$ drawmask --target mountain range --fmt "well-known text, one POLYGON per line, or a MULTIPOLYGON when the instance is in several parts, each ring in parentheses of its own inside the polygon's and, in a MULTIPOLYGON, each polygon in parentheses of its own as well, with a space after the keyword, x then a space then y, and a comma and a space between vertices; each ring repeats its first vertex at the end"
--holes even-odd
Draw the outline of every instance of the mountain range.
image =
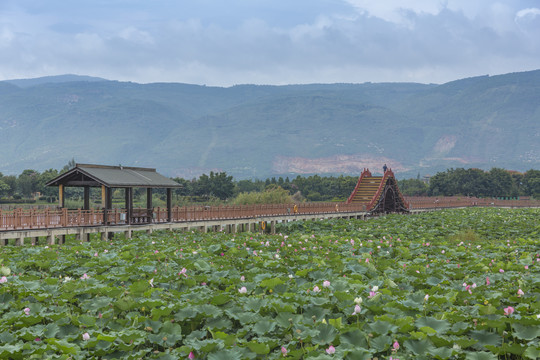
POLYGON ((60 169, 72 159, 80 163, 153 167, 166 176, 192 178, 204 173, 224 171, 238 179, 316 174, 323 175, 359 175, 365 166, 378 173, 385 162, 401 178, 430 174, 454 167, 489 169, 499 167, 520 171, 540 168, 540 70, 493 76, 482 76, 458 80, 443 84, 390 83, 284 85, 280 86, 240 85, 225 88, 175 83, 140 84, 73 75, 0 81, 0 138, 3 150, 0 156, 0 170, 4 175, 21 173, 25 169, 45 170, 51 168, 60 169))

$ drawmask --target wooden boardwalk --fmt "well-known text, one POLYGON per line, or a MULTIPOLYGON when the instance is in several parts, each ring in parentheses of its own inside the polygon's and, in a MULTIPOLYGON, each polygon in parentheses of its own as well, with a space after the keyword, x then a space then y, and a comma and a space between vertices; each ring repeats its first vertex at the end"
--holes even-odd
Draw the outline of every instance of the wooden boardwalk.
MULTIPOLYGON (((155 208, 151 210, 136 208, 130 225, 127 220, 127 213, 125 209, 117 209, 107 210, 106 223, 104 223, 104 210, 95 210, 41 209, 0 211, 0 245, 6 245, 10 239, 14 239, 14 244, 23 245, 26 239, 35 244, 41 237, 46 237, 49 244, 62 243, 67 235, 75 234, 81 240, 88 240, 90 234, 100 233, 103 240, 112 234, 122 232, 129 238, 133 231, 175 230, 222 231, 232 232, 265 230, 273 231, 276 224, 282 222, 336 218, 364 218, 373 214, 366 210, 366 205, 361 203, 301 203, 293 204, 226 206, 199 206, 173 207, 170 220, 167 209, 155 208)), ((540 201, 530 200, 503 200, 462 197, 405 197, 410 213, 450 208, 479 207, 540 207, 540 201)))

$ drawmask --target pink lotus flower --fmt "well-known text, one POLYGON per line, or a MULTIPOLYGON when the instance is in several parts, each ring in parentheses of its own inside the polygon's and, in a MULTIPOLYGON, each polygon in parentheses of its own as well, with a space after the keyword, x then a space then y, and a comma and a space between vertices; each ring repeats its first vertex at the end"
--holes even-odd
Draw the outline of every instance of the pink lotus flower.
POLYGON ((326 348, 326 352, 331 355, 335 353, 335 346, 334 348, 331 344, 327 350, 326 348))
POLYGON ((361 307, 359 305, 355 305, 354 310, 352 314, 353 315, 355 315, 360 314, 361 310, 361 307))
POLYGON ((85 273, 84 272, 83 277, 82 275, 80 279, 85 280, 91 278, 85 273))
POLYGON ((394 351, 397 351, 400 347, 399 342, 398 344, 397 339, 393 344, 392 346, 394 351))
POLYGON ((86 341, 90 339, 90 334, 89 336, 88 332, 87 332, 83 334, 82 337, 83 340, 86 341))
POLYGON ((512 314, 513 312, 514 314, 515 309, 513 307, 509 306, 508 307, 503 309, 504 311, 504 315, 508 315, 507 316, 512 314))
POLYGON ((194 355, 193 351, 191 351, 188 356, 188 359, 195 359, 195 355, 194 355))
POLYGON ((429 298, 429 294, 426 294, 424 298, 424 301, 427 302, 429 298))
POLYGON ((325 280, 323 283, 323 287, 329 287, 330 285, 330 281, 325 280))
POLYGON ((240 279, 241 281, 245 281, 245 276, 242 275, 240 279))
POLYGON ((313 292, 316 293, 320 292, 320 288, 317 286, 316 285, 313 289, 313 292))
POLYGON ((153 278, 149 280, 149 284, 152 286, 150 287, 154 287, 153 281, 154 283, 154 278, 153 278))
POLYGON ((518 289, 518 293, 517 291, 518 297, 520 297, 525 294, 524 293, 522 290, 522 289, 518 289))
POLYGON ((528 270, 529 269, 528 265, 526 265, 524 266, 525 270, 528 270))
POLYGON ((7 282, 7 278, 6 276, 2 276, 0 279, 0 283, 5 283, 7 282))
POLYGON ((23 310, 26 315, 29 316, 30 314, 31 309, 27 307, 28 308, 26 308, 23 310))
POLYGON ((244 286, 242 287, 238 290, 239 292, 239 293, 243 294, 247 293, 247 288, 244 286))
POLYGON ((486 277, 486 285, 490 286, 488 285, 490 285, 490 281, 489 277, 486 277))
POLYGON ((286 356, 288 352, 288 350, 284 347, 282 345, 281 350, 281 352, 284 358, 285 356, 286 358, 286 356))
POLYGON ((187 279, 186 271, 187 273, 187 269, 185 268, 184 268, 177 274, 180 275, 184 275, 187 279))
POLYGON ((503 269, 499 269, 500 274, 501 273, 504 273, 504 270, 503 269))

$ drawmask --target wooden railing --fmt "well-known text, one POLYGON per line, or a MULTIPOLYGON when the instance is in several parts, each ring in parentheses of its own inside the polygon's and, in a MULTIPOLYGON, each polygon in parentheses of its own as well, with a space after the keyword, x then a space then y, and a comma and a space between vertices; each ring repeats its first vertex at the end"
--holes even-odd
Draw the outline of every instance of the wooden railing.
POLYGON ((540 200, 524 199, 504 200, 485 198, 455 196, 453 197, 404 197, 409 203, 409 209, 449 208, 464 207, 473 207, 475 206, 486 207, 540 207, 540 200))
MULTIPOLYGON (((310 203, 255 205, 195 206, 175 207, 171 209, 171 220, 168 219, 168 209, 158 207, 150 210, 146 209, 132 209, 131 221, 128 221, 128 215, 126 209, 111 209, 106 212, 106 225, 116 225, 172 222, 188 222, 209 220, 248 219, 271 216, 304 215, 339 213, 365 212, 366 204, 350 203, 337 203, 310 203)), ((0 231, 31 229, 40 229, 66 227, 95 226, 104 225, 104 211, 99 209, 85 210, 70 210, 65 209, 32 209, 28 210, 18 209, 7 211, 0 210, 0 231)), ((480 206, 485 207, 540 207, 540 200, 508 200, 484 199, 465 197, 405 197, 410 209, 422 209, 468 207, 480 206)))

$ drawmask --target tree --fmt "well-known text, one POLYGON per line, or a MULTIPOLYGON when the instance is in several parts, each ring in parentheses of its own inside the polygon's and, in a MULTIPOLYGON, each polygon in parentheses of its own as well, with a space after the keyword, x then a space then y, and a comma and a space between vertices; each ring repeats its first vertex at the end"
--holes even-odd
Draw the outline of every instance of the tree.
POLYGON ((234 186, 233 177, 228 175, 224 172, 216 173, 210 172, 210 179, 209 177, 211 188, 211 194, 216 197, 220 199, 224 200, 233 196, 234 192, 234 186))
POLYGON ((17 191, 17 180, 16 176, 12 175, 8 175, 10 176, 4 176, 1 180, 9 186, 9 190, 6 191, 6 193, 9 197, 13 197, 14 195, 17 191))
POLYGON ((33 193, 37 192, 38 186, 39 177, 39 173, 35 170, 27 169, 22 172, 17 179, 18 185, 20 191, 23 196, 29 198, 33 193))
POLYGON ((51 180, 58 176, 58 171, 55 169, 50 169, 45 171, 39 175, 37 187, 39 192, 44 196, 46 196, 50 197, 58 195, 58 191, 57 187, 46 186, 45 184, 51 180))
POLYGON ((182 178, 177 177, 172 179, 176 182, 181 185, 183 186, 174 190, 175 194, 179 196, 188 196, 192 195, 192 191, 191 182, 187 180, 182 178))
POLYGON ((251 181, 253 180, 241 180, 235 183, 235 192, 239 194, 240 193, 260 192, 264 190, 265 186, 265 184, 263 181, 259 180, 251 181))
POLYGON ((226 174, 226 172, 222 172, 218 173, 210 172, 210 176, 203 174, 198 179, 193 185, 194 195, 199 196, 212 197, 216 197, 223 200, 231 197, 234 193, 234 188, 233 177, 226 174))
POLYGON ((510 196, 512 189, 512 178, 510 174, 507 170, 499 168, 492 168, 488 174, 488 190, 489 196, 497 197, 498 196, 510 196))
POLYGON ((431 177, 429 186, 428 195, 433 196, 449 196, 453 195, 453 191, 450 184, 450 173, 454 169, 450 169, 445 172, 439 172, 435 174, 435 175, 431 177))
POLYGON ((524 174, 517 172, 512 172, 511 174, 512 180, 512 184, 511 197, 515 197, 519 196, 523 194, 523 182, 524 174))
POLYGON ((76 166, 76 162, 74 158, 73 158, 62 168, 61 173, 64 173, 70 170, 76 166))
POLYGON ((535 170, 531 169, 526 172, 523 177, 523 186, 525 195, 532 196, 536 199, 540 199, 540 170, 535 170))
POLYGON ((400 190, 403 195, 412 196, 422 196, 427 194, 428 190, 428 186, 422 181, 418 179, 406 179, 398 181, 398 185, 400 190))
POLYGON ((10 189, 10 186, 7 184, 1 179, 0 180, 0 196, 4 196, 9 193, 10 189))

